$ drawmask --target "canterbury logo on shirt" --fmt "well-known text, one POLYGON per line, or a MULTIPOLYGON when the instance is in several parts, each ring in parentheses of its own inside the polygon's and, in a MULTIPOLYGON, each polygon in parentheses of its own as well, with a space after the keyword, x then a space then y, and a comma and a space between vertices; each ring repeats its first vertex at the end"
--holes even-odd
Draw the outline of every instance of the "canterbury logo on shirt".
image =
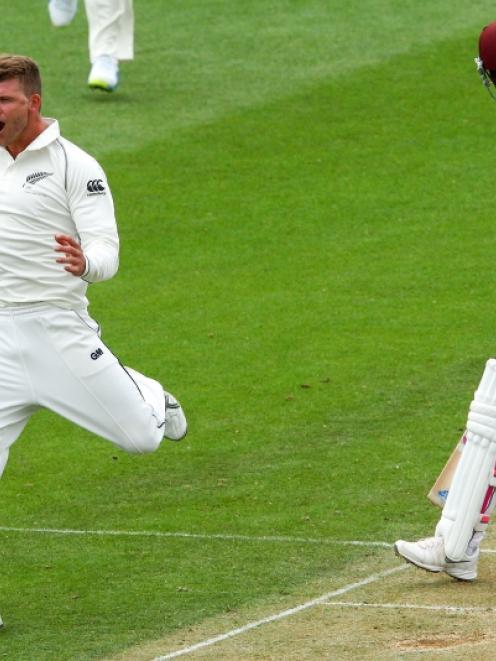
POLYGON ((88 195, 98 195, 105 194, 105 187, 102 182, 102 179, 95 179, 87 181, 87 187, 88 195))
POLYGON ((53 172, 39 171, 41 172, 36 172, 31 174, 26 177, 26 181, 23 185, 23 187, 27 185, 33 185, 42 180, 54 174, 53 172))

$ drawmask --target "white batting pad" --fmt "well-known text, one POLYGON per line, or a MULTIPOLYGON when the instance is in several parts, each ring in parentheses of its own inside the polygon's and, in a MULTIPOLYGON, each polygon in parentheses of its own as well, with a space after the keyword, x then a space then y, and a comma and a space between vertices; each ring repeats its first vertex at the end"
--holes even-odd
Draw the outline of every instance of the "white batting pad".
POLYGON ((450 560, 459 561, 463 559, 473 532, 487 525, 488 517, 482 510, 486 495, 490 487, 495 485, 494 470, 496 459, 496 360, 491 359, 486 362, 485 370, 469 411, 467 426, 467 443, 460 459, 436 533, 444 537, 446 555, 450 560))

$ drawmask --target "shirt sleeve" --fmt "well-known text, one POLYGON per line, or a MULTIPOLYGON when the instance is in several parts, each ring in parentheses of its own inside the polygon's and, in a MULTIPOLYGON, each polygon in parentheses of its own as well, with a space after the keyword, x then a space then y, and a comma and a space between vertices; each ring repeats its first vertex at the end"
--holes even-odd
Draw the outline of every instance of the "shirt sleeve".
POLYGON ((77 150, 69 160, 67 171, 67 189, 70 212, 86 259, 86 269, 81 278, 90 283, 98 282, 112 278, 118 270, 119 260, 119 241, 112 196, 105 173, 96 160, 81 150, 77 150))

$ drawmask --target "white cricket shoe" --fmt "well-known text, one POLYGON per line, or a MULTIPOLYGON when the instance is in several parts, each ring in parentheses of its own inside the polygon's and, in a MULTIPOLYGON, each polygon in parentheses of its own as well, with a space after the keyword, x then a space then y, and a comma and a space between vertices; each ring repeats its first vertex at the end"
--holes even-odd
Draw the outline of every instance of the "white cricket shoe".
POLYGON ((477 564, 479 556, 479 550, 472 556, 459 561, 452 561, 446 558, 444 548, 444 541, 442 537, 431 537, 415 542, 407 542, 399 539, 394 545, 394 549, 396 554, 412 564, 427 571, 436 573, 443 572, 456 579, 462 581, 472 581, 476 579, 477 575, 477 564))
POLYGON ((48 4, 48 11, 52 24, 57 27, 61 27, 69 25, 75 17, 77 10, 78 0, 50 0, 48 4))
POLYGON ((94 62, 91 69, 88 80, 88 86, 92 89, 99 89, 104 91, 111 92, 117 87, 119 80, 119 68, 117 58, 109 55, 101 55, 94 62))
POLYGON ((167 439, 175 441, 179 441, 186 436, 187 430, 187 421, 181 406, 174 396, 164 390, 165 402, 164 435, 167 439))

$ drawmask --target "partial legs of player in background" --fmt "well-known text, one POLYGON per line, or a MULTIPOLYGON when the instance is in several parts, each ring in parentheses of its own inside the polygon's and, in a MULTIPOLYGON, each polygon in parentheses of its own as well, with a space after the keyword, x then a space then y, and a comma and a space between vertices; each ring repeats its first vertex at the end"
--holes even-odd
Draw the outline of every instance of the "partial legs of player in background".
MULTIPOLYGON (((125 60, 132 60, 134 56, 134 16, 132 0, 85 0, 85 6, 89 31, 89 52, 91 67, 87 85, 92 89, 98 89, 110 92, 116 89, 119 82, 119 62, 125 60)), ((68 25, 73 19, 76 14, 78 6, 77 0, 50 0, 48 7, 50 17, 53 25, 60 27, 68 25)))
POLYGON ((88 80, 89 88, 107 91, 112 91, 117 87, 119 80, 119 61, 132 60, 134 56, 134 17, 132 0, 85 0, 85 5, 89 28, 89 50, 92 66, 88 80))
POLYGON ((74 18, 77 12, 78 0, 50 0, 48 4, 48 11, 52 24, 57 27, 62 27, 70 24, 74 18))

